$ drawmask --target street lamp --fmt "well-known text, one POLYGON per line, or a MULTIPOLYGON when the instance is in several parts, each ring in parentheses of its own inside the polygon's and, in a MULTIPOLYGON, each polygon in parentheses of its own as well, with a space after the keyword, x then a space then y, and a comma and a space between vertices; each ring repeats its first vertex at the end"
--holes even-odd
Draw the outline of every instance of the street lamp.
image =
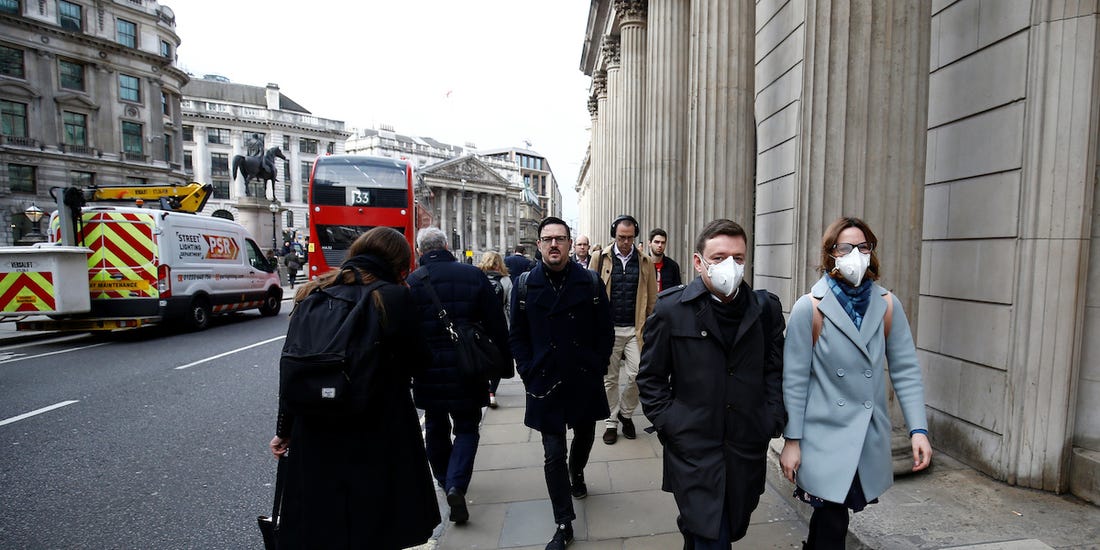
POLYGON ((41 242, 47 240, 39 231, 39 222, 45 214, 44 211, 33 203, 24 210, 24 214, 31 223, 32 225, 32 230, 23 240, 31 242, 41 242))
POLYGON ((272 250, 278 253, 277 240, 276 241, 277 231, 276 217, 280 209, 280 205, 278 201, 272 201, 269 205, 269 210, 272 216, 272 250))

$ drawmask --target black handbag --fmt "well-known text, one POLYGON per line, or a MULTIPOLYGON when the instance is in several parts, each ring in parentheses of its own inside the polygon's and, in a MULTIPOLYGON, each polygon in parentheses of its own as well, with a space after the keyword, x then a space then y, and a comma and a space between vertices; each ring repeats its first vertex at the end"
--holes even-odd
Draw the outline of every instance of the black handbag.
POLYGON ((429 275, 425 269, 422 277, 435 306, 438 310, 440 319, 454 344, 459 362, 459 371, 462 377, 468 380, 485 381, 502 376, 504 360, 498 347, 485 332, 480 323, 470 322, 456 325, 449 317, 430 281, 429 275))
POLYGON ((279 458, 277 468, 275 492, 271 516, 258 516, 257 520, 263 539, 265 550, 278 550, 278 533, 280 524, 284 489, 285 466, 286 458, 279 458))

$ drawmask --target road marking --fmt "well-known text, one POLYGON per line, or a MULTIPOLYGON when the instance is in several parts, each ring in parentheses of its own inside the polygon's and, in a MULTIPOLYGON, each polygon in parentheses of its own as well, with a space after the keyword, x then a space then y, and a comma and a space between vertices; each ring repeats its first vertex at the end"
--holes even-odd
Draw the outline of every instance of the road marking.
POLYGON ((78 400, 70 400, 61 402, 10 418, 0 421, 0 427, 9 424, 31 417, 56 409, 79 402, 78 400))
POLYGON ((0 360, 0 364, 3 364, 32 359, 54 355, 58 354, 72 352, 92 348, 109 344, 111 342, 103 342, 99 343, 73 348, 44 353, 35 355, 16 357, 8 359, 0 360))
POLYGON ((68 335, 47 339, 36 340, 26 343, 0 347, 0 350, 11 350, 34 346, 40 346, 49 344, 60 343, 73 340, 86 339, 91 335, 87 333, 80 333, 82 334, 68 335))
POLYGON ((188 368, 210 361, 246 350, 273 342, 278 340, 285 339, 286 335, 280 336, 239 348, 213 356, 193 362, 188 364, 175 367, 175 370, 180 370, 188 368))

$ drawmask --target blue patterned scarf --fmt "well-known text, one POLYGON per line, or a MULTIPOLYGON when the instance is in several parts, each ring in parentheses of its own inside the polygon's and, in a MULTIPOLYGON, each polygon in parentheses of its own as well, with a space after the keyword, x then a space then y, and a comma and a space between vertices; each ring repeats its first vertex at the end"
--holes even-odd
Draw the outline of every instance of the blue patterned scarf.
POLYGON ((834 277, 826 277, 829 287, 853 322, 858 331, 869 305, 873 281, 867 277, 860 286, 856 287, 838 282, 834 277))

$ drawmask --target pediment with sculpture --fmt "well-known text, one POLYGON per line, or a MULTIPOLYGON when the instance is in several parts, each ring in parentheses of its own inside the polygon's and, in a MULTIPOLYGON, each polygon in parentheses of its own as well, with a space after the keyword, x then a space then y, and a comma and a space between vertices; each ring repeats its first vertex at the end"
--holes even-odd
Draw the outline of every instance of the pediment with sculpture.
POLYGON ((473 182, 489 184, 508 185, 508 181, 476 157, 469 155, 428 166, 420 171, 423 176, 435 179, 473 182))

